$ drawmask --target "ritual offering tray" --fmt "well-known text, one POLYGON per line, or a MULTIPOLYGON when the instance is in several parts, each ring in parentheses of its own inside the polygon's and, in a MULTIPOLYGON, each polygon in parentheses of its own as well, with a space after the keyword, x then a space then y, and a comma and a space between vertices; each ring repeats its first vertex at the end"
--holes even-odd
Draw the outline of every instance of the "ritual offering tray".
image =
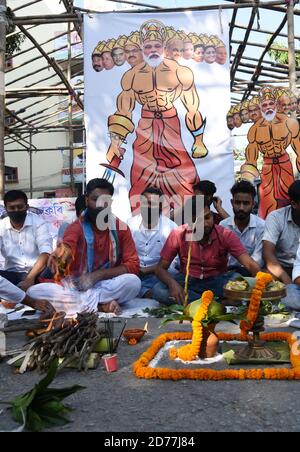
MULTIPOLYGON (((265 362, 270 361, 279 361, 281 356, 279 352, 260 339, 260 334, 264 329, 264 317, 270 313, 270 306, 272 311, 272 305, 281 301, 286 295, 286 286, 279 281, 271 281, 266 287, 264 291, 260 293, 260 289, 256 287, 257 282, 257 278, 240 277, 235 280, 228 282, 224 289, 224 294, 229 300, 242 301, 247 301, 252 303, 252 309, 249 305, 249 310, 257 309, 256 318, 252 318, 252 323, 251 328, 248 328, 249 336, 248 344, 235 352, 235 359, 246 362, 261 361, 265 362), (256 301, 253 302, 253 292, 255 287, 259 295, 258 297, 259 304, 255 307, 256 301)), ((248 310, 248 321, 251 325, 251 313, 250 318, 248 310)), ((271 278, 270 275, 262 274, 262 277, 267 277, 271 278)))
MULTIPOLYGON (((238 278, 237 280, 228 282, 224 289, 224 296, 230 300, 239 301, 247 301, 251 299, 253 289, 255 285, 256 279, 254 278, 246 278, 238 278)), ((286 296, 286 286, 282 282, 278 281, 273 281, 266 289, 263 294, 262 299, 263 300, 274 302, 279 301, 286 296)))

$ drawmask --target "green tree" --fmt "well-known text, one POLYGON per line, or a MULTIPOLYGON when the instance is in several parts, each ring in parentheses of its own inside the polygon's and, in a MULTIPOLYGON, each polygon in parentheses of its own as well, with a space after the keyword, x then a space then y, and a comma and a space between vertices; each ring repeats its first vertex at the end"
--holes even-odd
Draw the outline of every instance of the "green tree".
MULTIPOLYGON (((20 50, 21 44, 25 41, 26 37, 22 33, 18 33, 11 36, 8 36, 6 40, 6 55, 9 56, 13 55, 16 52, 20 50)), ((11 34, 15 32, 16 28, 16 27, 13 22, 14 15, 13 11, 9 8, 7 8, 7 13, 6 13, 8 21, 7 32, 7 34, 11 34)))
MULTIPOLYGON (((270 49, 268 53, 268 54, 272 60, 284 65, 286 65, 289 63, 288 56, 288 47, 282 43, 280 42, 274 42, 273 47, 275 47, 278 49, 270 49)), ((296 50, 295 54, 296 64, 298 66, 300 66, 300 50, 296 50)))

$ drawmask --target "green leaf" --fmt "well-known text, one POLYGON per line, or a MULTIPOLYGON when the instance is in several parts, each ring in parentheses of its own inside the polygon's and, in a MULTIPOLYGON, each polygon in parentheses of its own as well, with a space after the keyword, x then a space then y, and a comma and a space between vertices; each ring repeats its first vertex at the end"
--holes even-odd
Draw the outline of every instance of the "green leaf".
POLYGON ((169 316, 162 321, 159 327, 160 328, 165 325, 171 322, 178 321, 188 321, 192 322, 192 317, 186 315, 180 314, 174 314, 170 316, 169 316))
POLYGON ((41 418, 33 409, 29 408, 27 412, 26 425, 26 429, 31 431, 34 432, 38 432, 40 431, 48 425, 41 419, 41 418))
POLYGON ((74 386, 66 388, 58 389, 52 388, 48 388, 43 391, 43 393, 38 395, 38 399, 45 402, 52 399, 61 401, 73 394, 87 388, 79 385, 74 385, 74 386))
POLYGON ((58 361, 56 358, 51 364, 47 374, 44 379, 41 380, 36 386, 36 390, 37 394, 38 394, 47 388, 53 381, 55 379, 58 367, 58 361))

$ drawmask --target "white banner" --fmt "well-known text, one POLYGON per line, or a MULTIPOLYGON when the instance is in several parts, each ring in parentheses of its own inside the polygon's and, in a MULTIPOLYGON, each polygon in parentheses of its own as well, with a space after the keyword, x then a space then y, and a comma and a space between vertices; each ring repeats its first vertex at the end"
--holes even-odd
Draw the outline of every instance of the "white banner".
POLYGON ((193 185, 196 181, 207 179, 216 183, 218 195, 223 199, 225 208, 230 210, 230 189, 234 181, 234 166, 229 132, 226 126, 226 114, 230 105, 229 40, 227 15, 223 12, 188 12, 184 13, 125 13, 85 15, 85 117, 87 132, 87 179, 104 176, 113 181, 116 189, 115 200, 118 215, 125 221, 130 215, 130 206, 128 196, 139 194, 149 185, 156 185, 168 196, 177 195, 182 196, 191 194, 193 185))

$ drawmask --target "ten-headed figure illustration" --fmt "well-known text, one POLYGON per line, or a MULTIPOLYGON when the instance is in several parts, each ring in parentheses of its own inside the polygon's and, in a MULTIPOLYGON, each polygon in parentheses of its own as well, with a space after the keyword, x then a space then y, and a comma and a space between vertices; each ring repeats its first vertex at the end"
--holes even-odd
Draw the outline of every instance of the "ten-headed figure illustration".
POLYGON ((140 37, 144 61, 126 72, 121 81, 122 91, 117 100, 117 111, 108 118, 108 125, 111 141, 106 157, 110 168, 118 168, 125 152, 121 146, 129 133, 133 133, 135 128, 132 117, 136 102, 142 105, 142 113, 136 132, 136 139, 133 145, 133 162, 131 170, 131 184, 130 197, 141 194, 147 186, 157 186, 169 197, 175 195, 183 196, 192 194, 193 186, 198 180, 197 170, 191 157, 185 147, 182 140, 180 123, 174 103, 179 97, 186 110, 186 126, 195 139, 192 148, 192 157, 196 159, 206 157, 208 151, 203 141, 205 123, 199 110, 200 101, 194 82, 194 75, 192 70, 173 60, 165 58, 164 53, 169 40, 168 31, 162 23, 153 19, 143 24, 140 30, 140 37))

